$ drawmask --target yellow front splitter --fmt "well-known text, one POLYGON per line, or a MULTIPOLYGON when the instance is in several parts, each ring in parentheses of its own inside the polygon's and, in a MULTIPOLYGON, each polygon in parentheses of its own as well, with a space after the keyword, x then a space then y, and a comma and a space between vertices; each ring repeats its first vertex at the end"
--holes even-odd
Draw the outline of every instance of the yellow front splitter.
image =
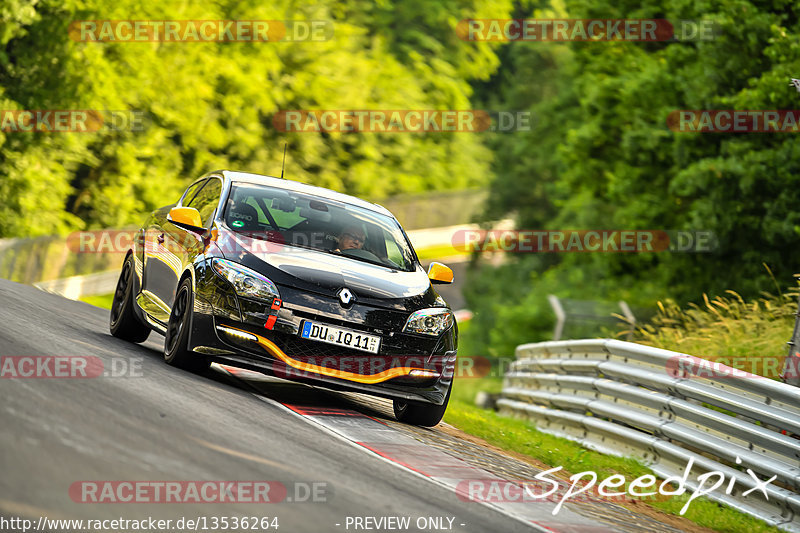
POLYGON ((289 356, 270 340, 254 333, 222 324, 219 329, 223 331, 230 330, 232 335, 244 340, 252 340, 272 355, 292 367, 298 370, 360 383, 369 384, 380 383, 397 377, 408 376, 415 370, 420 378, 438 377, 438 373, 433 373, 427 369, 415 367, 396 367, 374 374, 363 374, 334 369, 295 360, 289 356))

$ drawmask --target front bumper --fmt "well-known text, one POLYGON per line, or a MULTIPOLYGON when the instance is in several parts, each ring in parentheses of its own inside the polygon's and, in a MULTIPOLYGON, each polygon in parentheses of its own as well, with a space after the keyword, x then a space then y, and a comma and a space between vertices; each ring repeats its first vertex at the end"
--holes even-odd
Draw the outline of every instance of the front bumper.
POLYGON ((456 361, 457 331, 455 326, 437 337, 425 338, 419 335, 399 333, 395 330, 402 317, 400 313, 371 308, 353 308, 337 315, 328 302, 314 302, 314 296, 281 288, 283 303, 278 312, 267 304, 236 297, 211 277, 208 284, 197 283, 190 347, 196 352, 216 361, 269 374, 280 378, 396 399, 442 405, 451 383, 456 361), (312 320, 381 335, 382 341, 380 352, 376 354, 300 338, 298 334, 302 320, 312 320), (270 315, 277 315, 269 329, 265 326, 270 315), (349 322, 358 316, 366 320, 349 322))

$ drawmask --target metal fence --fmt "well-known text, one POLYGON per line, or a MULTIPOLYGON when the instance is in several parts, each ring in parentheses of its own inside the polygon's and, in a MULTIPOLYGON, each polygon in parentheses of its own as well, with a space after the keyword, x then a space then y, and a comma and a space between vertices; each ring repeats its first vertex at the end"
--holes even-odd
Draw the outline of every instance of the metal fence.
POLYGON ((636 316, 626 301, 620 301, 616 303, 587 300, 560 298, 552 294, 548 296, 548 301, 556 317, 553 336, 554 341, 606 335, 623 331, 633 332, 637 323, 637 317, 645 316, 649 319, 653 313, 637 309, 636 316))
POLYGON ((488 197, 488 189, 468 189, 453 191, 432 191, 422 194, 412 194, 398 195, 377 201, 393 213, 406 230, 442 227, 471 223, 476 216, 483 211, 488 197))
POLYGON ((111 269, 118 270, 124 257, 123 253, 77 253, 69 247, 65 237, 49 236, 27 239, 16 239, 0 240, 0 278, 27 284, 33 284, 37 282, 106 271, 111 269))
POLYGON ((502 396, 496 403, 501 412, 531 419, 540 430, 562 436, 603 452, 639 458, 661 477, 682 476, 688 471, 686 486, 695 492, 707 473, 720 472, 726 483, 705 496, 763 520, 786 531, 800 531, 800 389, 685 354, 617 340, 599 339, 535 343, 517 347, 517 358, 506 375, 502 396), (762 490, 758 483, 774 477, 762 490), (735 480, 730 492, 729 480, 735 480))

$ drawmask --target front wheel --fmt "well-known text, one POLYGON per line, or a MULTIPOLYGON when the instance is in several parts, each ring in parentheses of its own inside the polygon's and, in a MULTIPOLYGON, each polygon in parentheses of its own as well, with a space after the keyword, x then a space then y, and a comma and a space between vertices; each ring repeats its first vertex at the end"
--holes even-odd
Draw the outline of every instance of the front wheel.
POLYGON ((413 425, 428 427, 436 426, 440 422, 443 417, 448 405, 452 388, 452 381, 442 405, 414 403, 397 400, 393 400, 393 408, 397 420, 401 422, 413 425))
POLYGON ((133 291, 135 270, 133 256, 129 254, 124 263, 114 293, 110 315, 110 330, 112 335, 118 338, 132 342, 139 343, 144 342, 150 334, 150 329, 137 318, 133 308, 135 304, 133 291))
POLYGON ((189 331, 192 323, 193 295, 191 279, 187 278, 180 285, 171 312, 165 337, 164 356, 166 363, 189 371, 200 372, 208 368, 210 363, 205 357, 188 350, 189 331))

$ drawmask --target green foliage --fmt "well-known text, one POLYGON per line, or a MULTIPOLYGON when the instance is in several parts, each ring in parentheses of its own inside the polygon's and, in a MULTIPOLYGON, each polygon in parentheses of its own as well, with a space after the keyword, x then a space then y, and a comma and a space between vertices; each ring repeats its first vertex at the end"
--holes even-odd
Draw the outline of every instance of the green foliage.
POLYGON ((80 300, 96 307, 110 310, 112 306, 114 294, 112 293, 110 294, 100 295, 84 296, 80 300))
POLYGON ((515 347, 520 343, 549 339, 553 329, 554 318, 547 302, 547 286, 540 282, 541 277, 535 269, 528 270, 515 263, 496 267, 481 266, 473 265, 472 271, 468 274, 469 280, 464 289, 464 294, 473 313, 469 328, 463 336, 466 342, 473 346, 473 353, 482 355, 501 356, 513 356, 515 347))
MULTIPOLYGON (((470 270, 464 292, 469 308, 474 312, 473 325, 468 333, 469 342, 474 343, 478 352, 498 356, 513 356, 515 347, 524 343, 552 340, 555 317, 547 298, 551 294, 564 298, 613 302, 624 300, 640 315, 654 302, 667 296, 670 290, 654 281, 638 280, 635 272, 618 272, 611 276, 606 276, 603 269, 596 265, 603 259, 594 254, 595 263, 589 262, 576 268, 569 268, 561 264, 551 265, 554 254, 532 254, 521 258, 511 258, 499 267, 477 264, 470 270)), ((607 336, 612 333, 596 328, 593 336, 607 336)), ((574 331, 574 321, 568 319, 570 331, 574 331)), ((593 254, 574 254, 584 256, 593 254)))
MULTIPOLYGON (((526 229, 572 229, 711 230, 718 236, 719 249, 712 253, 663 252, 646 254, 584 253, 554 254, 537 258, 515 258, 496 274, 482 271, 482 294, 491 293, 530 274, 498 311, 483 323, 487 338, 507 337, 506 347, 543 338, 541 320, 551 314, 544 295, 616 301, 630 294, 629 303, 652 303, 670 296, 682 304, 706 293, 713 297, 731 288, 749 298, 772 286, 761 264, 766 263, 784 286, 798 269, 795 250, 800 249, 800 144, 792 133, 719 134, 670 132, 665 123, 670 111, 684 109, 797 109, 800 96, 788 81, 800 73, 800 18, 796 4, 787 1, 649 2, 594 0, 568 0, 520 8, 526 17, 611 18, 653 18, 711 20, 719 24, 720 36, 713 40, 688 42, 510 43, 497 54, 503 59, 497 75, 480 87, 475 96, 502 108, 531 110, 533 117, 532 131, 494 137, 496 175, 486 219, 497 219, 509 212, 516 214, 518 227, 526 229), (503 315, 516 316, 521 324, 510 328, 503 315), (521 273, 505 276, 504 272, 515 269, 521 273)), ((483 305, 473 296, 469 306, 483 305)))
POLYGON ((281 109, 470 109, 471 79, 487 79, 500 64, 491 45, 461 42, 453 31, 459 19, 477 15, 507 16, 511 5, 503 0, 435 3, 355 0, 304 4, 230 0, 183 3, 144 4, 131 0, 14 0, 0 6, 0 109, 98 109, 143 111, 146 119, 144 131, 105 131, 93 133, 0 133, 0 237, 47 235, 84 227, 119 226, 140 221, 141 213, 174 201, 190 180, 217 167, 273 174, 278 172, 284 140, 288 140, 287 177, 374 199, 397 193, 485 186, 492 156, 477 134, 281 133, 272 126, 272 117, 281 109), (67 34, 70 21, 101 19, 206 19, 331 20, 335 36, 326 42, 268 43, 91 43, 72 41, 67 34))

